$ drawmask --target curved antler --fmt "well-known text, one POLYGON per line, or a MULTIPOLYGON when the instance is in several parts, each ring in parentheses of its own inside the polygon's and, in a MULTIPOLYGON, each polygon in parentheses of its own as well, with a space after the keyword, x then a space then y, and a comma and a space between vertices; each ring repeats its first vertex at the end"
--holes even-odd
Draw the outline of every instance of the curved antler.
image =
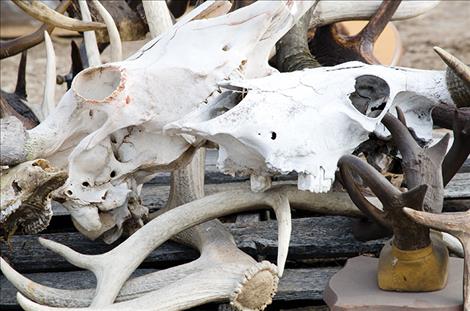
POLYGON ((387 191, 393 194, 396 190, 389 182, 372 167, 355 156, 347 155, 340 158, 338 162, 343 185, 346 188, 351 199, 361 211, 370 216, 382 225, 386 227, 391 228, 390 220, 387 219, 385 212, 381 210, 367 200, 361 192, 352 175, 351 170, 360 174, 361 178, 368 184, 374 185, 374 188, 381 194, 381 199, 387 200, 391 197, 387 191))
POLYGON ((429 148, 421 148, 416 142, 404 123, 406 124, 403 114, 397 106, 398 115, 401 117, 401 121, 388 113, 383 117, 382 122, 391 133, 394 142, 402 155, 402 165, 405 177, 406 185, 409 188, 414 188, 424 184, 429 186, 429 191, 424 202, 424 209, 428 211, 440 212, 442 210, 444 195, 442 174, 435 174, 443 169, 441 167, 447 149, 447 145, 450 137, 449 135, 444 136, 438 143, 429 148))
MULTIPOLYGON (((0 59, 8 57, 13 56, 36 45, 40 43, 44 40, 44 31, 51 33, 55 26, 45 24, 37 29, 34 33, 27 35, 22 36, 18 38, 7 41, 0 41, 0 59)), ((58 5, 56 9, 57 13, 62 14, 66 11, 72 0, 67 0, 62 2, 58 5)))
POLYGON ((455 109, 453 119, 453 126, 454 140, 452 145, 445 157, 442 166, 443 183, 445 187, 449 183, 452 178, 458 171, 470 154, 470 106, 465 108, 455 109))
POLYGON ((310 41, 309 48, 322 65, 336 65, 343 62, 356 60, 371 64, 381 64, 373 54, 374 43, 378 38, 401 4, 401 0, 397 1, 383 1, 375 13, 370 19, 367 25, 356 35, 352 36, 348 36, 340 34, 340 30, 338 24, 332 24, 318 28, 313 39, 310 41))
POLYGON ((470 232, 470 211, 457 213, 436 214, 418 211, 404 207, 404 212, 413 220, 421 224, 437 230, 446 232, 452 234, 460 240, 463 246, 465 259, 464 268, 464 284, 463 288, 464 306, 464 311, 470 311, 470 232))
POLYGON ((438 47, 434 47, 435 51, 448 66, 446 73, 446 81, 447 87, 450 93, 453 100, 457 107, 461 107, 470 106, 470 67, 464 63, 454 56, 442 49, 438 47))
POLYGON ((70 18, 58 13, 51 9, 46 5, 42 3, 38 0, 32 0, 31 2, 26 0, 12 0, 14 3, 30 16, 47 24, 66 29, 74 31, 88 31, 105 28, 106 26, 105 24, 97 22, 84 22, 70 18))

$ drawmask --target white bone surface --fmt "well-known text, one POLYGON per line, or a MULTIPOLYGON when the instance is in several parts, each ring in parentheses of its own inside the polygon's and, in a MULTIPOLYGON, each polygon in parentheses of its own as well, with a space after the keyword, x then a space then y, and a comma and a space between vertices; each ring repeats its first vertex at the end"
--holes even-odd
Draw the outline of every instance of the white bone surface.
POLYGON ((383 129, 380 122, 385 113, 396 105, 403 107, 407 120, 421 139, 428 140, 432 139, 432 121, 429 115, 432 102, 452 102, 446 88, 444 72, 407 69, 364 64, 359 62, 351 62, 332 67, 325 67, 289 73, 280 73, 259 79, 230 81, 221 83, 222 87, 246 95, 240 103, 221 115, 225 107, 233 106, 229 99, 234 97, 226 94, 205 107, 165 127, 168 133, 180 133, 189 134, 216 142, 220 145, 218 165, 225 173, 247 175, 251 174, 267 176, 295 171, 299 173, 298 185, 299 189, 317 192, 324 192, 329 190, 333 181, 338 159, 343 155, 351 153, 359 144, 368 139, 368 134, 375 131, 380 136, 388 136, 388 132, 383 129), (373 118, 364 115, 353 106, 349 97, 355 90, 356 78, 364 75, 371 75, 379 77, 386 81, 390 89, 390 94, 385 107, 378 117, 373 118), (409 98, 420 96, 424 98, 416 108, 409 104, 409 98))
MULTIPOLYGON (((276 71, 268 65, 269 53, 275 44, 316 1, 270 1, 257 3, 225 15, 199 20, 190 20, 196 17, 206 17, 225 13, 230 8, 215 2, 216 11, 205 12, 212 3, 200 6, 184 17, 169 30, 148 43, 127 60, 88 68, 76 76, 69 91, 63 97, 56 108, 39 126, 28 132, 27 158, 45 157, 61 167, 68 166, 69 178, 58 193, 64 197, 76 223, 91 238, 107 227, 97 211, 110 212, 126 204, 128 196, 139 196, 137 188, 147 178, 158 171, 176 169, 192 146, 182 137, 170 137, 162 133, 163 126, 199 107, 218 94, 218 82, 235 77, 260 77, 276 71)), ((123 217, 131 218, 131 214, 115 212, 123 217)), ((145 214, 144 210, 139 208, 137 214, 145 214)))

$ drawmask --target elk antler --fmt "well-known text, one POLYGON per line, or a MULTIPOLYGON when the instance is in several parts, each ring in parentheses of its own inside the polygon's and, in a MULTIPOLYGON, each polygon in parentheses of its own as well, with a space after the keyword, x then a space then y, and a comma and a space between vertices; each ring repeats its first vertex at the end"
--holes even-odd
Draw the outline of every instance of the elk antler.
POLYGON ((42 3, 38 0, 12 0, 16 5, 29 15, 36 19, 41 21, 46 24, 74 31, 89 31, 104 28, 107 26, 103 23, 93 22, 84 22, 70 18, 58 13, 51 9, 46 5, 42 3))
POLYGON ((339 25, 335 24, 328 25, 317 29, 314 36, 309 45, 311 51, 322 65, 328 66, 355 60, 371 64, 381 64, 373 54, 373 50, 374 44, 400 5, 401 0, 398 1, 383 1, 379 8, 369 21, 367 25, 356 35, 352 36, 347 36, 340 33, 339 25))
POLYGON ((464 307, 464 311, 470 311, 470 229, 470 211, 456 213, 436 214, 418 211, 408 208, 403 208, 404 212, 414 221, 421 224, 437 230, 446 232, 451 234, 459 239, 463 246, 465 259, 464 266, 464 283, 463 287, 464 307))

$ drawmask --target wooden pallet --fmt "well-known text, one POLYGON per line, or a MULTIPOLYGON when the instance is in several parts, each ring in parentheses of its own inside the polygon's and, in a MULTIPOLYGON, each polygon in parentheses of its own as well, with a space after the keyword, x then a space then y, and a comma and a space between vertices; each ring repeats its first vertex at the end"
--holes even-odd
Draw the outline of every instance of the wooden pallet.
MULTIPOLYGON (((325 310, 322 293, 330 277, 340 269, 348 258, 362 254, 377 256, 386 239, 364 242, 356 241, 352 234, 352 227, 356 220, 352 218, 339 216, 323 216, 294 211, 292 223, 293 229, 285 275, 281 280, 278 292, 268 310, 303 310, 304 306, 311 310, 325 310)), ((110 245, 97 241, 91 241, 81 235, 74 229, 67 211, 58 204, 54 204, 54 216, 48 229, 43 233, 35 235, 19 235, 12 238, 10 247, 4 244, 0 245, 1 255, 16 269, 38 283, 66 289, 95 287, 95 280, 91 272, 80 270, 67 262, 61 257, 42 247, 37 241, 37 237, 44 237, 64 244, 80 252, 88 254, 99 254, 107 251, 119 244, 122 240, 110 245)), ((276 263, 277 247, 277 222, 271 219, 269 211, 256 212, 225 218, 227 228, 231 231, 239 247, 259 261, 266 259, 276 263)), ((194 260, 199 255, 196 251, 173 242, 167 242, 150 254, 134 274, 140 275, 194 260)), ((447 187, 445 193, 445 208, 449 210, 462 210, 470 208, 470 161, 468 160, 459 173, 447 187)), ((248 188, 248 181, 243 178, 231 178, 215 171, 214 152, 209 152, 207 157, 205 194, 233 189, 248 188)), ((154 211, 164 205, 169 192, 169 175, 161 174, 143 188, 143 203, 154 211)), ((1 275, 0 280, 0 310, 21 310, 15 301, 16 289, 1 275)), ((209 304, 193 310, 231 310, 227 304, 209 304)), ((289 183, 296 179, 295 173, 281 178, 277 183, 289 183)))

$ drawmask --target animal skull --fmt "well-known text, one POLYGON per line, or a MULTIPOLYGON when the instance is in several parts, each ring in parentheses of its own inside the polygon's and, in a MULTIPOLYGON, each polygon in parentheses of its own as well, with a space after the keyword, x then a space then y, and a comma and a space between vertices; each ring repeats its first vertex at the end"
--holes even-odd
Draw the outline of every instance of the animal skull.
POLYGON ((378 125, 385 113, 394 105, 407 105, 406 99, 412 96, 422 96, 425 106, 406 107, 407 117, 419 138, 429 140, 432 127, 430 112, 432 106, 429 102, 452 102, 445 83, 445 72, 392 68, 355 62, 351 62, 332 67, 325 67, 289 73, 281 73, 258 79, 226 82, 220 86, 231 91, 224 94, 207 106, 165 127, 169 134, 189 134, 216 142, 220 145, 218 165, 225 172, 231 174, 271 176, 275 174, 284 174, 294 171, 299 172, 298 189, 324 193, 329 190, 334 179, 337 161, 342 155, 350 153, 374 131, 382 137, 390 134, 378 125), (236 98, 237 92, 245 96, 237 105, 236 98), (383 109, 379 116, 372 116, 372 110, 383 109))
POLYGON ((122 207, 130 197, 138 197, 140 185, 158 171, 174 169, 187 161, 194 148, 182 137, 171 137, 161 134, 164 125, 201 106, 209 99, 219 94, 217 82, 235 77, 259 77, 276 71, 268 65, 269 55, 275 44, 316 1, 293 2, 282 1, 278 2, 260 2, 222 16, 200 20, 192 20, 214 3, 199 7, 176 23, 171 30, 151 41, 127 60, 89 68, 79 73, 55 110, 38 126, 25 134, 27 158, 48 157, 54 164, 64 166, 68 163, 69 177, 58 193, 67 201, 66 205, 78 225, 89 237, 95 237, 108 228, 101 214, 116 211, 113 219, 121 223, 132 215, 145 215, 145 208, 137 208, 135 214, 122 207), (191 53, 187 54, 187 46, 191 46, 191 53))

